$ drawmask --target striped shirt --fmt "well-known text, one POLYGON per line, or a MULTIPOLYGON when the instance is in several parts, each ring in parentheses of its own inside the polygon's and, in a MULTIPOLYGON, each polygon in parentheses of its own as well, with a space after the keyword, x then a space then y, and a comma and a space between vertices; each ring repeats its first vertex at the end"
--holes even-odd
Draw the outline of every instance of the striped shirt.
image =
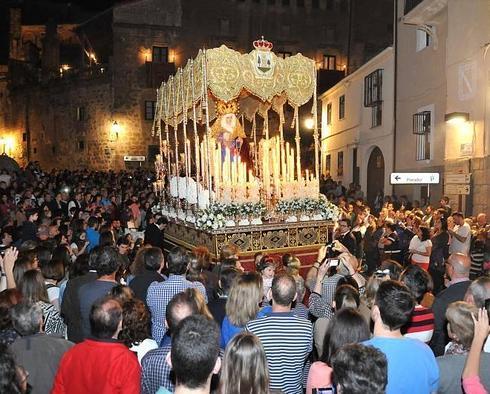
POLYGON ((291 312, 272 312, 269 316, 249 322, 246 327, 248 331, 259 337, 264 348, 267 359, 270 378, 270 389, 282 390, 286 394, 303 394, 303 370, 306 360, 312 349, 313 332, 311 322, 305 319, 296 316, 291 312))
POLYGON ((147 304, 151 313, 152 323, 152 338, 159 344, 166 332, 166 329, 164 325, 166 316, 166 308, 168 304, 175 295, 186 290, 188 288, 196 288, 201 291, 207 301, 206 291, 202 283, 198 282, 190 282, 182 275, 178 275, 170 274, 169 278, 163 282, 154 282, 149 286, 147 294, 147 304))
POLYGON ((421 305, 416 305, 412 314, 410 322, 406 325, 406 332, 405 336, 421 340, 423 342, 428 343, 431 339, 433 334, 434 328, 434 315, 432 309, 425 307, 421 305))

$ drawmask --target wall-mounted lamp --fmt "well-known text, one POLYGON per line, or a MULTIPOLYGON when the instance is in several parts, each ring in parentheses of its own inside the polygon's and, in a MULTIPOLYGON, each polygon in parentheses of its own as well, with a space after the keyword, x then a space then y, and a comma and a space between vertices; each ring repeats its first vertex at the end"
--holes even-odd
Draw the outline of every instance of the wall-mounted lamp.
POLYGON ((304 125, 307 129, 312 130, 314 127, 314 119, 310 117, 311 118, 307 118, 304 122, 304 125))
POLYGON ((451 112, 453 113, 449 113, 445 114, 445 120, 447 123, 456 124, 461 124, 469 121, 469 113, 465 112, 451 112))
POLYGON ((118 121, 113 121, 113 124, 111 126, 111 131, 114 136, 115 134, 115 138, 118 139, 119 134, 121 131, 121 126, 116 122, 118 121))

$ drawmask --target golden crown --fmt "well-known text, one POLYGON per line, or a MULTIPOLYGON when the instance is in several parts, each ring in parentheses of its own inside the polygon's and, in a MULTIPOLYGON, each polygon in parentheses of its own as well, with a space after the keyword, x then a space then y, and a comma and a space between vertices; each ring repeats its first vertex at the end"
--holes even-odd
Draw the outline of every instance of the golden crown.
POLYGON ((216 104, 216 112, 218 116, 221 116, 232 113, 236 115, 238 114, 239 110, 239 106, 237 101, 233 100, 229 102, 225 102, 220 100, 216 104))

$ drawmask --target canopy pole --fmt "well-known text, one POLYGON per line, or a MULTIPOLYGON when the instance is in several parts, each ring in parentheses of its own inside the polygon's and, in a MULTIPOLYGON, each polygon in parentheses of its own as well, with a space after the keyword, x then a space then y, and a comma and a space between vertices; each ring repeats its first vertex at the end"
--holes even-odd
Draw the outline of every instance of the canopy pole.
POLYGON ((209 124, 210 120, 209 111, 208 95, 207 80, 207 68, 206 55, 206 51, 204 48, 203 53, 203 93, 204 97, 205 117, 206 130, 205 147, 207 153, 206 164, 208 176, 207 178, 209 195, 209 200, 211 204, 213 201, 213 195, 211 173, 211 157, 210 136, 211 136, 209 124))
POLYGON ((193 116, 193 120, 194 142, 195 160, 196 174, 196 196, 197 206, 199 209, 199 196, 200 174, 200 163, 199 146, 199 142, 200 144, 197 126, 195 96, 195 86, 194 73, 194 69, 193 65, 194 63, 193 59, 190 60, 191 74, 191 90, 192 94, 193 116))

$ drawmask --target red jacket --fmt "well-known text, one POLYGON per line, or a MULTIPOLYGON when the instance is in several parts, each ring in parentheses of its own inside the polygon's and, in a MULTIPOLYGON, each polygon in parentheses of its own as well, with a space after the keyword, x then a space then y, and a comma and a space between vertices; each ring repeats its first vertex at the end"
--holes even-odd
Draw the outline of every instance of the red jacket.
POLYGON ((51 394, 63 393, 78 394, 95 393, 99 394, 126 393, 140 393, 140 380, 141 370, 136 355, 123 344, 116 341, 88 340, 74 346, 64 354, 57 372, 51 394))

